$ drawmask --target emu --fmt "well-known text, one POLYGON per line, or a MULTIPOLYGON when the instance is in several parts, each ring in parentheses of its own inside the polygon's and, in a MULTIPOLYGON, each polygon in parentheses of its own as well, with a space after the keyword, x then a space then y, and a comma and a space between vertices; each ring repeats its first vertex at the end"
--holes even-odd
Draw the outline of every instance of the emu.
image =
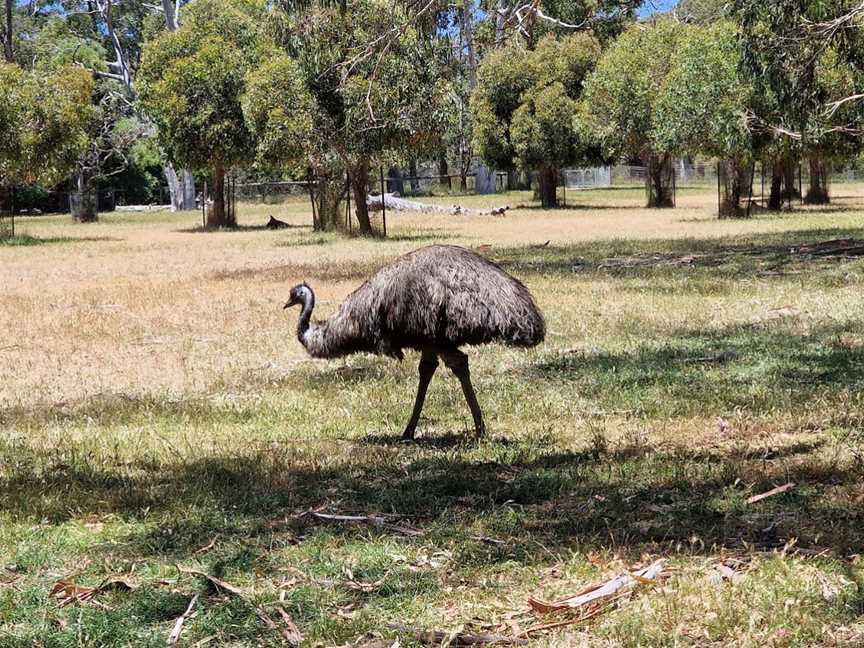
POLYGON ((459 380, 474 422, 477 438, 485 433, 483 418, 470 377, 468 356, 460 350, 461 346, 496 342, 519 347, 534 347, 545 338, 545 322, 526 287, 494 263, 469 250, 457 246, 433 245, 404 255, 379 270, 346 299, 335 314, 325 321, 311 321, 316 299, 312 288, 305 283, 295 286, 284 308, 302 304, 297 327, 297 338, 312 357, 333 358, 363 351, 403 360, 403 348, 420 351, 419 383, 412 413, 403 434, 404 439, 413 439, 425 400, 428 387, 441 359, 459 380))

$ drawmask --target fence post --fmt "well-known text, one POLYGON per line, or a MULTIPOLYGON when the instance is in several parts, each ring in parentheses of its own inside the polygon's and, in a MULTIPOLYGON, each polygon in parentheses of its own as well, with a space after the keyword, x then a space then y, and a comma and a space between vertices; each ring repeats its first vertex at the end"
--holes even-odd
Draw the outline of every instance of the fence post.
POLYGON ((346 194, 347 198, 346 203, 346 227, 349 233, 351 232, 351 219, 350 215, 351 197, 351 185, 350 172, 346 171, 346 194))
POLYGON ((386 227, 386 205, 384 188, 385 188, 384 182, 384 177, 383 164, 380 168, 381 188, 382 219, 382 223, 383 235, 385 238, 387 236, 386 227))
POLYGON ((561 173, 562 180, 563 198, 563 205, 566 209, 567 204, 566 195, 566 171, 562 170, 561 173))

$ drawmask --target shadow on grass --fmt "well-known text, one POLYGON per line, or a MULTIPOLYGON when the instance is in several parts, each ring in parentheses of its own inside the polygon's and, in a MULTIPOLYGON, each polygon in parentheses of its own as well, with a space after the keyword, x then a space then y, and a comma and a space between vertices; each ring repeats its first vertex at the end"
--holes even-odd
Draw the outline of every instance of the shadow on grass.
POLYGON ((115 242, 124 240, 116 237, 36 237, 28 235, 20 235, 14 237, 6 238, 0 237, 0 247, 22 247, 46 245, 69 244, 97 242, 115 242))
POLYGON ((710 410, 721 412, 744 408, 754 413, 769 413, 777 408, 792 408, 808 402, 818 403, 844 389, 855 391, 864 389, 864 351, 856 341, 845 340, 846 335, 856 336, 862 332, 860 322, 852 321, 808 328, 806 334, 795 331, 793 315, 785 321, 781 319, 730 326, 710 333, 699 329, 683 329, 672 332, 655 341, 647 340, 638 348, 622 352, 595 350, 572 350, 548 352, 536 362, 516 371, 536 380, 562 382, 572 386, 581 395, 612 408, 637 412, 641 415, 664 417, 687 416, 710 410))
POLYGON ((35 476, 22 464, 8 468, 0 483, 4 511, 57 523, 78 516, 113 513, 129 521, 157 521, 133 526, 120 545, 133 556, 187 557, 218 535, 224 544, 239 543, 262 555, 274 539, 274 529, 286 528, 294 538, 321 531, 359 538, 390 533, 360 525, 309 525, 293 515, 318 506, 339 513, 399 513, 406 522, 425 530, 426 541, 443 546, 479 531, 505 542, 499 559, 535 562, 549 558, 536 550, 537 542, 554 553, 571 549, 587 550, 613 547, 630 555, 684 546, 697 553, 739 548, 746 542, 775 547, 795 536, 803 547, 817 542, 842 554, 863 549, 861 534, 864 511, 829 495, 858 484, 862 470, 833 464, 827 460, 798 461, 795 456, 764 459, 721 454, 706 462, 702 453, 630 447, 601 452, 545 450, 525 444, 502 447, 490 441, 472 453, 412 446, 379 447, 328 464, 324 459, 296 462, 288 450, 189 460, 166 469, 141 469, 133 474, 119 466, 62 464, 35 476), (745 505, 745 497, 786 481, 799 486, 756 507, 745 505))
POLYGON ((200 226, 188 227, 174 230, 175 233, 209 234, 218 233, 238 233, 262 231, 271 231, 275 233, 283 232, 293 230, 313 230, 312 224, 295 225, 297 224, 286 223, 284 227, 277 229, 270 228, 266 224, 256 225, 244 225, 240 224, 232 228, 215 228, 200 226))
POLYGON ((508 270, 520 274, 565 274, 595 272, 624 277, 653 276, 659 273, 673 276, 707 272, 712 279, 795 274, 814 269, 828 269, 861 257, 860 251, 850 255, 839 250, 836 254, 812 253, 801 250, 802 246, 837 239, 864 239, 864 228, 822 228, 804 230, 713 239, 625 240, 595 241, 565 246, 551 245, 541 249, 525 247, 497 251, 497 261, 508 270))

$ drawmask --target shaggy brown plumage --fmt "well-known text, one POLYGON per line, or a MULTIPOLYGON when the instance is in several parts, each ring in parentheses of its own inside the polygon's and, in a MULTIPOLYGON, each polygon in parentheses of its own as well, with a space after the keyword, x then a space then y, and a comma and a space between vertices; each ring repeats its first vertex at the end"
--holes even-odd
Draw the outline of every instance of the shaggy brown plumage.
POLYGON ((482 417, 471 386, 466 356, 457 349, 461 346, 498 342, 519 347, 533 347, 545 338, 545 323, 530 294, 523 284, 492 262, 469 250, 457 246, 433 245, 407 254, 381 269, 350 295, 331 318, 325 321, 310 321, 315 299, 312 289, 306 284, 294 286, 287 306, 303 304, 297 330, 298 339, 313 357, 330 358, 360 352, 382 354, 402 359, 405 347, 421 351, 420 382, 414 413, 405 432, 406 437, 412 437, 428 385, 440 356, 460 379, 473 415, 478 435, 483 433, 482 417))

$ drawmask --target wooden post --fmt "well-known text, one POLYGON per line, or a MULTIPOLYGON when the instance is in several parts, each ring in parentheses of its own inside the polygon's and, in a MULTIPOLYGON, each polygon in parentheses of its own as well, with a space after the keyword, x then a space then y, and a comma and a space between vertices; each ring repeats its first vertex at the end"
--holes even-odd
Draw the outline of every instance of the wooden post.
MULTIPOLYGON (((719 159, 716 165, 717 182, 718 210, 718 214, 720 214, 722 205, 721 190, 720 162, 719 159)), ((723 218, 722 214, 720 217, 723 218)))
POLYGON ((562 181, 563 199, 563 205, 566 209, 567 204, 566 197, 566 173, 563 169, 561 172, 562 181))
POLYGON ((799 160, 798 173, 798 185, 800 205, 804 205, 804 196, 802 178, 802 165, 799 160))
POLYGON ((384 175, 383 166, 380 167, 381 189, 382 218, 383 236, 385 237, 387 236, 386 227, 386 204, 384 192, 385 187, 384 182, 384 175))
POLYGON ((346 227, 349 233, 351 232, 351 218, 350 214, 352 186, 351 185, 350 172, 346 171, 346 198, 347 196, 346 205, 346 227))
POLYGON ((755 172, 755 159, 751 164, 751 170, 749 187, 749 191, 747 213, 747 218, 750 218, 751 214, 752 199, 753 189, 754 176, 755 172))
POLYGON ((313 231, 318 231, 319 227, 315 200, 315 196, 313 186, 313 177, 310 170, 307 170, 307 185, 309 193, 311 205, 312 205, 313 227, 313 231))

